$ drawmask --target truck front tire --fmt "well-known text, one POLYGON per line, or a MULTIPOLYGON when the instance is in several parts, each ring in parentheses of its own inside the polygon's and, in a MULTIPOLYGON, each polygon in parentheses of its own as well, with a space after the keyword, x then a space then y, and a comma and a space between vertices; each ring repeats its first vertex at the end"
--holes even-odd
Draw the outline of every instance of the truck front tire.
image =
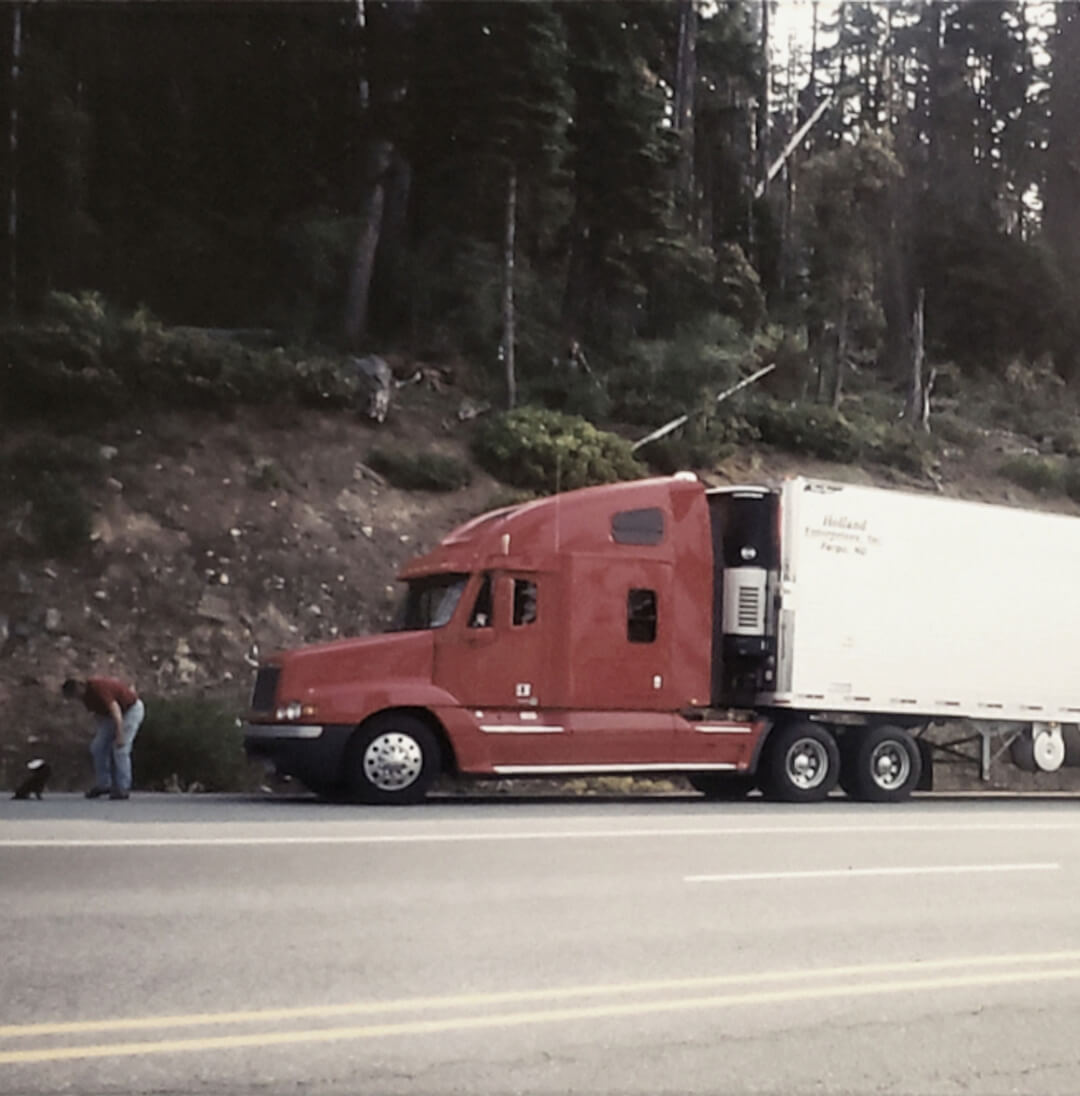
POLYGON ((356 733, 350 745, 346 759, 348 787, 352 801, 373 804, 414 804, 422 801, 440 769, 440 754, 437 739, 429 727, 415 716, 390 713, 373 719, 356 733))
POLYGON ((845 789, 852 798, 870 802, 896 802, 906 799, 919 783, 922 770, 922 754, 914 739, 906 730, 896 726, 881 725, 868 728, 853 741, 846 758, 845 789))
POLYGON ((778 727, 767 741, 763 767, 763 789, 768 797, 789 802, 817 802, 825 799, 838 783, 840 772, 840 754, 835 738, 828 728, 808 722, 795 722, 778 727))

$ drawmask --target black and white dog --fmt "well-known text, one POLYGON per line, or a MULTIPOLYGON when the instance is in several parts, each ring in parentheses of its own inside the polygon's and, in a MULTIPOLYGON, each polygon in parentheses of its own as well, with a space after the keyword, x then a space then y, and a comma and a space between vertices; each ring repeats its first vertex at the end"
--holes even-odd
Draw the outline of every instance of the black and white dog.
POLYGON ((51 773, 51 766, 45 761, 41 759, 35 759, 27 763, 28 774, 16 788, 13 799, 28 799, 33 796, 41 800, 47 782, 51 773))

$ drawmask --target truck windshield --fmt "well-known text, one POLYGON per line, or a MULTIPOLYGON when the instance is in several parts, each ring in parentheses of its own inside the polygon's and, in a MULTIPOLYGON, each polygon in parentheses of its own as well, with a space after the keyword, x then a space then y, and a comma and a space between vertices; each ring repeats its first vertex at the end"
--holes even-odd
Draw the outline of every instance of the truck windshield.
POLYGON ((468 575, 458 574, 448 574, 409 581, 403 601, 399 607, 390 631, 409 631, 441 628, 449 622, 460 600, 468 579, 468 575))

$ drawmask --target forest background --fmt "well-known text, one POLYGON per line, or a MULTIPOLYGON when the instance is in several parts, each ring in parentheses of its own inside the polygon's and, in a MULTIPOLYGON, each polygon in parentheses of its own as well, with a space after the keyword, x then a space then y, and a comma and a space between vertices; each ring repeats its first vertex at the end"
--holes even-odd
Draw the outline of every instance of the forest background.
MULTIPOLYGON (((147 468, 199 470, 189 445, 246 437, 233 481, 312 507, 312 480, 286 468, 285 453, 319 448, 353 476, 408 471, 423 488, 475 486, 464 507, 481 505, 472 463, 518 488, 549 490, 569 484, 515 478, 522 450, 558 432, 587 465, 581 481, 631 469, 709 468, 748 446, 772 446, 810 458, 882 465, 942 487, 943 460, 978 450, 995 431, 1020 440, 999 471, 1033 493, 1080 497, 1075 388, 1080 372, 1080 6, 1073 0, 910 0, 828 3, 805 0, 532 0, 515 3, 457 0, 6 4, 0 11, 3 236, 0 248, 0 472, 3 476, 0 651, 11 672, 3 697, 15 724, 41 709, 66 663, 123 671, 164 690, 239 680, 272 607, 274 638, 297 642, 377 624, 401 544, 429 536, 371 509, 349 520, 395 533, 356 576, 337 560, 324 577, 309 552, 268 588, 269 545, 305 525, 275 531, 246 561, 263 578, 241 591, 222 543, 197 531, 193 499, 141 482, 147 468), (343 455, 372 440, 352 355, 373 353, 422 384, 397 391, 412 419, 386 425, 395 452, 357 464, 343 455), (716 408, 716 393, 770 364, 774 371, 747 397, 716 408), (684 412, 686 427, 634 455, 628 443, 684 412), (260 407, 282 431, 282 405, 294 409, 299 433, 262 439, 260 407), (480 412, 479 441, 450 453, 462 422, 480 412), (623 446, 606 449, 569 414, 613 433, 623 446), (446 426, 447 394, 471 407, 446 426), (174 600, 149 602, 166 577, 174 600), (353 598, 323 596, 339 580, 353 598)), ((237 517, 250 502, 236 498, 215 515, 225 547, 260 536, 237 517)), ((4 748, 10 763, 50 732, 24 727, 4 748)), ((202 501, 229 493, 199 481, 202 501)))

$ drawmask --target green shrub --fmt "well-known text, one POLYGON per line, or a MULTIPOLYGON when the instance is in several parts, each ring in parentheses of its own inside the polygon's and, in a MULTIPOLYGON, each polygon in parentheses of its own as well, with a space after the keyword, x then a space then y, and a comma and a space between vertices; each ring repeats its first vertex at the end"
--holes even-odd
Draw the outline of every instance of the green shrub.
POLYGON ((931 436, 924 431, 893 423, 884 424, 869 422, 856 424, 856 432, 861 440, 860 446, 865 457, 878 463, 917 476, 925 476, 935 455, 935 444, 931 436))
POLYGON ((514 486, 549 493, 598 484, 638 478, 645 474, 645 468, 632 454, 630 443, 610 433, 599 430, 581 418, 546 409, 523 408, 491 417, 482 423, 473 438, 473 452, 480 464, 500 480, 514 486))
POLYGON ((641 452, 647 461, 650 470, 660 475, 669 475, 686 470, 695 470, 712 467, 731 453, 733 447, 722 444, 710 445, 707 440, 672 435, 659 440, 643 448, 641 452))
POLYGON ((247 482, 249 487, 254 490, 277 490, 285 486, 285 478, 280 466, 272 458, 257 458, 247 473, 247 482))
POLYGON ((595 422, 607 418, 611 410, 611 400, 603 383, 593 374, 571 371, 557 359, 542 375, 528 380, 521 387, 522 401, 527 404, 538 403, 550 409, 581 416, 595 422))
POLYGON ((1053 462, 1040 457, 1025 454, 1008 458, 999 468, 999 474, 1017 484, 1033 492, 1040 493, 1059 490, 1063 488, 1063 474, 1059 466, 1053 462))
POLYGON ((454 342, 464 351, 482 361, 492 359, 491 348, 498 345, 501 322, 501 300, 503 269, 502 255, 498 245, 479 241, 473 236, 446 227, 428 235, 420 248, 413 254, 409 270, 410 290, 409 296, 415 311, 413 321, 421 326, 443 326, 454 333, 454 342))
POLYGON ((750 344, 732 318, 711 314, 694 324, 683 327, 670 339, 639 340, 629 345, 621 365, 611 372, 608 382, 613 416, 623 422, 655 427, 705 402, 711 402, 726 387, 737 380, 743 364, 754 362, 750 344))
POLYGON ((453 457, 431 452, 414 454, 374 447, 368 454, 367 462, 371 468, 383 475, 392 485, 408 490, 453 491, 471 483, 471 470, 467 464, 453 457))
POLYGON ((86 496, 87 488, 99 484, 103 471, 103 461, 94 446, 80 440, 36 437, 30 438, 7 453, 0 462, 0 497, 9 505, 28 504, 27 528, 37 548, 46 555, 58 557, 71 555, 88 545, 91 530, 92 508, 86 496))
POLYGON ((1040 440, 1052 432, 1056 409, 1050 401, 1055 397, 1041 393, 1021 390, 1014 392, 1007 392, 1002 402, 993 404, 990 409, 990 416, 995 423, 1019 435, 1036 440, 1040 440))
POLYGON ((982 434, 978 427, 950 412, 947 412, 931 416, 931 427, 934 433, 943 440, 949 443, 960 446, 969 451, 978 447, 982 440, 982 434))
POLYGON ((88 440, 80 438, 60 438, 50 435, 32 435, 7 453, 0 462, 0 470, 17 486, 21 484, 31 490, 38 479, 44 476, 78 476, 94 481, 99 480, 104 468, 104 462, 98 447, 88 440))
POLYGON ((344 358, 273 347, 257 348, 241 340, 195 329, 166 327, 143 308, 131 314, 110 309, 99 295, 53 293, 40 323, 0 328, 0 405, 18 409, 21 414, 114 417, 140 407, 225 409, 243 404, 287 403, 292 405, 347 407, 357 406, 367 395, 355 371, 344 358))
POLYGON ((758 399, 748 404, 745 414, 748 421, 757 431, 763 442, 791 452, 806 454, 821 459, 847 463, 857 461, 861 452, 860 440, 850 423, 838 412, 822 405, 807 403, 782 404, 767 400, 758 399))
POLYGON ((795 332, 776 324, 771 324, 757 334, 751 344, 752 360, 747 367, 752 366, 751 372, 773 364, 774 369, 753 386, 752 392, 764 392, 776 399, 795 400, 805 398, 812 379, 812 369, 804 330, 795 332))
POLYGON ((507 487, 500 487, 486 500, 478 514, 490 512, 509 507, 522 505, 528 502, 534 501, 540 496, 533 491, 507 487))
POLYGON ((740 416, 731 413, 708 418, 704 414, 693 416, 686 424, 667 436, 649 443, 639 451, 639 456, 647 461, 650 469, 659 474, 669 475, 682 470, 695 470, 713 467, 730 455, 738 445, 756 440, 756 434, 740 416))
POLYGON ((1051 444, 1054 452, 1071 458, 1080 455, 1080 437, 1075 430, 1067 427, 1058 427, 1051 436, 1051 444))
POLYGON ((1062 486, 1069 498, 1076 502, 1080 503, 1080 458, 1071 458, 1066 464, 1062 472, 1062 486))
POLYGON ((92 510, 77 482, 69 477, 46 476, 42 478, 32 500, 30 528, 35 541, 45 556, 66 557, 74 554, 88 545, 91 533, 92 510))
POLYGON ((213 791, 238 791, 254 785, 255 780, 244 754, 242 732, 233 711, 221 701, 199 697, 151 698, 146 699, 146 715, 136 741, 134 752, 134 770, 137 787, 150 790, 213 791))
POLYGON ((767 314, 766 299, 757 272, 738 243, 724 243, 717 248, 715 279, 721 312, 737 317, 744 330, 751 331, 760 326, 767 314))

